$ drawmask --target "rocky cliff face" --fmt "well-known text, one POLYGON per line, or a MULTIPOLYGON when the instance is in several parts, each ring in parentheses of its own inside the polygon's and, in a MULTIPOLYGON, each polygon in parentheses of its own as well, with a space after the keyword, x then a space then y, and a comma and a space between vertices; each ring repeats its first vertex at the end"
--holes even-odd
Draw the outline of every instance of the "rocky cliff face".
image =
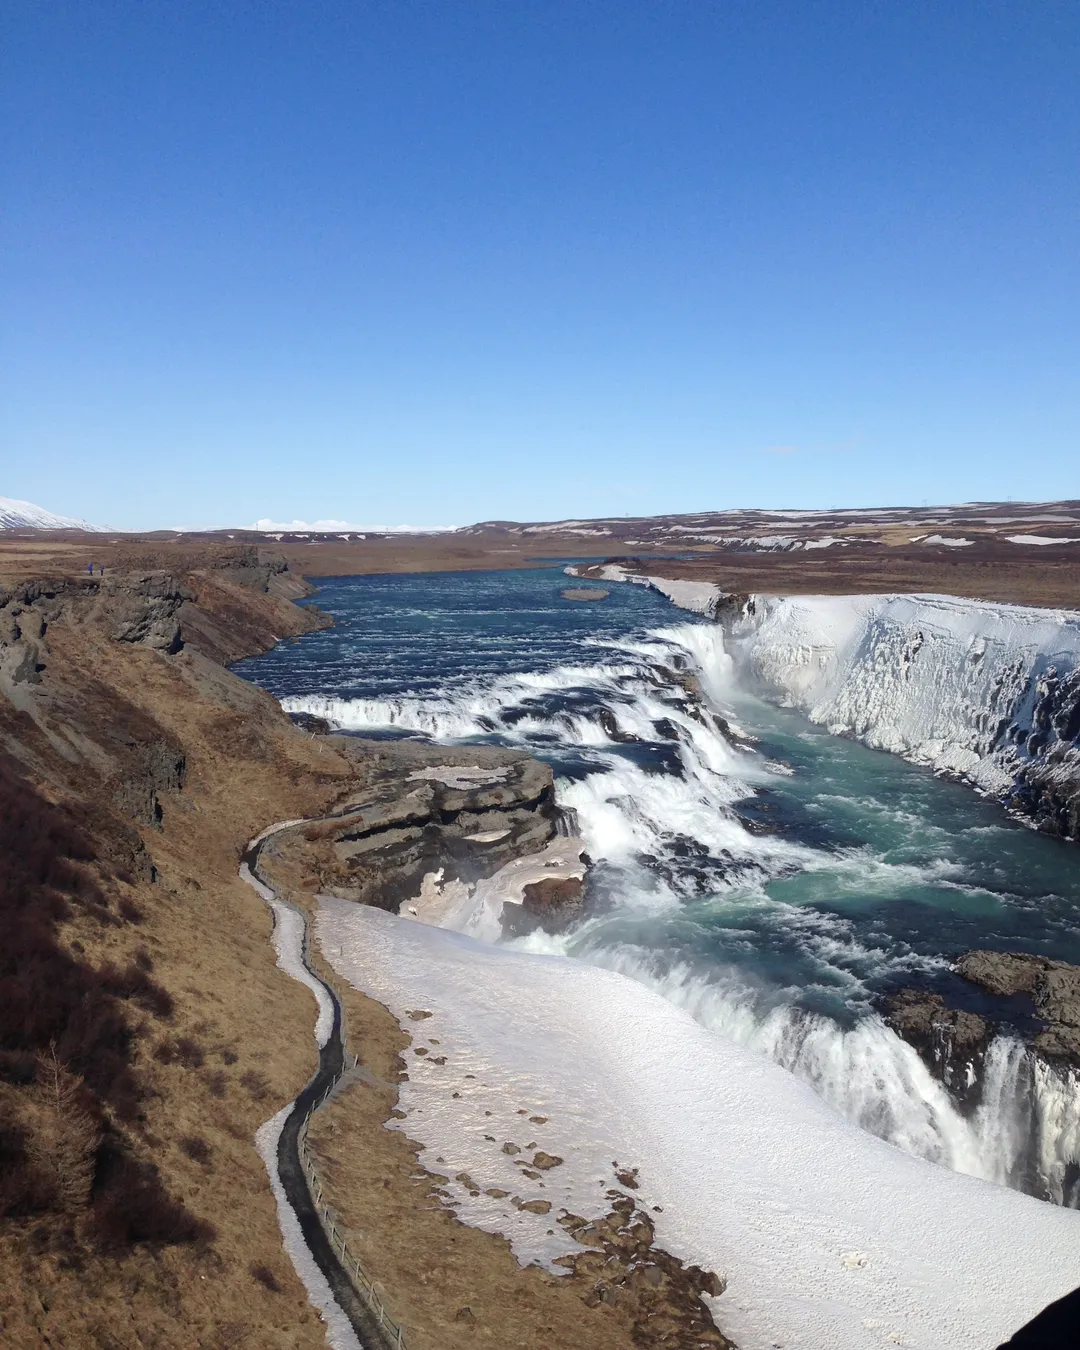
POLYGON ((965 1113, 973 1111, 982 1099, 982 1083, 986 1054, 995 1031, 993 1025, 980 1015, 963 1009, 949 1007, 940 995, 920 990, 904 989, 891 996, 885 1003, 886 1020, 893 1030, 916 1049, 931 1071, 944 1083, 953 1098, 965 1113))
POLYGON ((921 989, 902 989, 883 1002, 886 1023, 913 1047, 977 1130, 982 1106, 1008 1138, 1001 1141, 1011 1159, 1009 1183, 1038 1196, 1078 1208, 1080 1200, 1080 966, 1029 954, 978 950, 963 954, 953 969, 971 992, 967 996, 960 985, 949 999, 921 989), (979 1008, 958 1006, 965 997, 979 1008))

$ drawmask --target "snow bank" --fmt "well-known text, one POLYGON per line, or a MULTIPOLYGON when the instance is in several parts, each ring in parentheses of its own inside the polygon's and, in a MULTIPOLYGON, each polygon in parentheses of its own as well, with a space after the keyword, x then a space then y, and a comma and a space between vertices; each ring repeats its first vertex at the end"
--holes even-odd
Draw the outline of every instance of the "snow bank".
POLYGON ((648 577, 645 582, 652 588, 663 594, 679 607, 688 611, 712 617, 715 612, 716 605, 723 593, 720 588, 710 583, 685 580, 674 580, 657 577, 648 577))
POLYGON ((847 1123, 782 1068, 704 1029, 685 1012, 629 979, 575 961, 491 948, 464 937, 339 900, 322 898, 316 927, 322 949, 340 975, 388 1005, 418 1039, 439 1041, 438 1055, 410 1058, 410 1080, 402 1085, 403 1129, 424 1145, 423 1164, 443 1175, 465 1174, 475 1185, 453 1182, 447 1187, 463 1220, 508 1236, 519 1259, 547 1261, 573 1245, 552 1220, 562 1205, 588 1217, 606 1209, 613 1163, 640 1168, 639 1202, 653 1207, 659 1241, 666 1249, 727 1274, 730 1287, 714 1306, 719 1324, 745 1350, 861 1350, 899 1344, 927 1350, 986 1350, 1080 1281, 1080 1215, 912 1158, 847 1123), (529 1213, 484 1192, 490 1188, 552 1203, 550 1215, 529 1213), (534 1147, 565 1160, 534 1182, 522 1174, 534 1147), (408 1009, 434 1013, 420 1024, 404 1018, 408 1009))
POLYGON ((715 612, 717 603, 724 593, 716 586, 710 583, 685 580, 679 580, 656 576, 644 576, 630 572, 619 564, 608 564, 587 573, 572 565, 563 569, 566 574, 616 582, 629 582, 649 587, 664 595, 681 609, 711 617, 715 612))
MULTIPOLYGON (((314 1037, 320 1049, 327 1043, 333 1027, 333 1005, 329 994, 323 985, 310 974, 303 962, 304 917, 295 908, 279 899, 271 889, 258 880, 245 862, 240 869, 240 877, 254 888, 271 909, 275 920, 272 940, 279 968, 311 990, 319 1007, 314 1031, 314 1037)), ((272 827, 261 838, 281 827, 272 827)))
POLYGON ((1075 755, 1067 692, 1061 682, 1080 664, 1080 614, 1064 611, 1034 609, 931 595, 752 597, 739 617, 727 620, 728 646, 737 669, 836 734, 852 734, 867 744, 963 777, 988 792, 1003 793, 1013 787, 1019 769, 1048 753, 1075 755))

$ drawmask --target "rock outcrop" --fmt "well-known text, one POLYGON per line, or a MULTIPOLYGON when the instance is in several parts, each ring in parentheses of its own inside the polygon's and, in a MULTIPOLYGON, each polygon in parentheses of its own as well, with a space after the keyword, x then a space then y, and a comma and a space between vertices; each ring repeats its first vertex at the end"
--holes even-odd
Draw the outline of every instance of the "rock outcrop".
POLYGON ((1044 1025, 1030 1037, 1031 1048, 1048 1060, 1080 1069, 1080 966, 1031 954, 976 950, 964 954, 955 965, 956 973, 991 994, 1003 998, 1026 996, 1032 1001, 1036 1014, 1044 1025))
POLYGON ((911 988, 902 990, 886 999, 884 1010, 887 1024, 916 1049, 929 1068, 945 1085, 963 1111, 973 1110, 981 1097, 981 1077, 986 1053, 995 1031, 994 1026, 981 1015, 948 1006, 939 994, 911 988))
POLYGON ((278 853, 301 852, 320 889, 397 913, 402 902, 420 894, 426 876, 438 873, 440 881, 472 882, 491 876, 513 859, 540 851, 556 834, 558 820, 551 769, 521 753, 486 747, 449 749, 402 741, 393 746, 346 737, 330 737, 327 742, 366 760, 372 778, 365 790, 340 804, 338 817, 307 826, 296 840, 282 839, 278 853))

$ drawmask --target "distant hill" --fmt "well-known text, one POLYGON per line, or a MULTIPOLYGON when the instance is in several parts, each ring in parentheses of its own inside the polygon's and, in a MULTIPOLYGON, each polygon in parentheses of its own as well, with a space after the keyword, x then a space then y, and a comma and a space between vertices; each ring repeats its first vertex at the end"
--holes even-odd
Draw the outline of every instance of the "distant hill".
POLYGON ((0 497, 0 530, 35 529, 53 530, 68 529, 98 532, 105 532, 110 527, 93 525, 81 519, 56 515, 28 501, 0 497))

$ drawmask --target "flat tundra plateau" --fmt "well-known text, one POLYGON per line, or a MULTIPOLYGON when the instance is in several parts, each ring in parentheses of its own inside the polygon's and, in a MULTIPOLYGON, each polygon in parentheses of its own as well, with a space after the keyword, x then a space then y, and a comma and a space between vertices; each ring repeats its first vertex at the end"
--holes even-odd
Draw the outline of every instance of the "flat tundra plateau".
POLYGON ((774 594, 929 592, 1019 604, 1080 609, 1080 501, 1044 503, 977 503, 961 506, 835 511, 736 511, 530 523, 490 521, 452 531, 420 534, 227 531, 196 533, 113 534, 70 531, 0 531, 0 582, 51 572, 84 573, 89 563, 130 569, 146 559, 180 558, 235 544, 274 548, 297 573, 310 577, 382 573, 518 568, 571 558, 624 559, 663 560, 663 574, 713 582, 726 591, 774 594))

